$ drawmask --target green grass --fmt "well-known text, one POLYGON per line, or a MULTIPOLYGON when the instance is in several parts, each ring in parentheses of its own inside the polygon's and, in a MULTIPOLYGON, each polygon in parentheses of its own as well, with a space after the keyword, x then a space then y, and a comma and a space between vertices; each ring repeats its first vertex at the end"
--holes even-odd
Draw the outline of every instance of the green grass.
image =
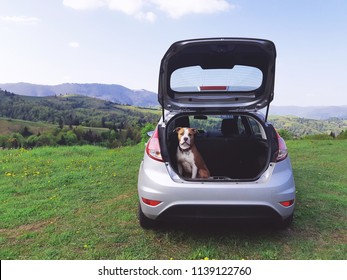
POLYGON ((346 219, 347 193, 347 141, 287 141, 294 170, 297 189, 297 204, 294 223, 289 229, 281 230, 270 228, 222 227, 210 225, 202 226, 166 226, 155 231, 140 229, 137 219, 137 176, 139 165, 143 155, 144 144, 112 150, 89 146, 55 148, 51 147, 39 148, 31 150, 0 150, 0 259, 201 259, 205 258, 214 259, 347 259, 347 223, 346 219))
POLYGON ((21 120, 6 118, 1 118, 0 116, 0 136, 3 135, 8 135, 12 133, 18 132, 22 130, 25 127, 29 128, 30 132, 34 134, 42 133, 50 131, 51 131, 58 126, 46 123, 40 122, 33 122, 29 121, 21 120))
MULTIPOLYGON (((4 118, 0 117, 0 136, 3 135, 8 135, 12 133, 17 133, 22 131, 24 127, 27 127, 30 132, 35 135, 40 134, 47 132, 51 132, 52 133, 58 128, 58 124, 53 124, 42 122, 37 122, 21 120, 16 119, 4 118)), ((79 128, 80 127, 84 130, 90 130, 96 133, 100 134, 103 132, 108 132, 110 128, 94 127, 78 126, 79 128)), ((72 127, 77 127, 76 125, 72 127)))

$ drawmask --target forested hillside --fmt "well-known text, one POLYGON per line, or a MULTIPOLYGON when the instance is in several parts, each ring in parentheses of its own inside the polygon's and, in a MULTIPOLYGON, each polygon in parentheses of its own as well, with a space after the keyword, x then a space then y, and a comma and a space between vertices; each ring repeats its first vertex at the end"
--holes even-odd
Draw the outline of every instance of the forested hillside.
MULTIPOLYGON (((58 95, 42 97, 22 96, 6 91, 0 90, 0 148, 28 148, 51 145, 75 145, 90 144, 108 147, 117 147, 139 143, 144 137, 146 131, 153 129, 161 114, 161 110, 150 108, 143 108, 117 104, 109 101, 73 94, 58 95)), ((333 137, 346 134, 347 128, 347 120, 336 118, 331 118, 327 120, 317 120, 288 116, 270 116, 270 120, 286 139, 300 138, 310 135, 321 135, 328 137, 333 137)))
POLYGON ((145 123, 157 121, 159 111, 152 109, 143 109, 131 106, 121 105, 108 101, 77 95, 64 95, 45 97, 35 97, 21 96, 5 91, 0 91, 0 117, 4 117, 32 121, 42 121, 54 124, 65 125, 79 125, 91 127, 123 128, 129 125, 145 124, 145 123))
POLYGON ((0 138, 0 146, 5 147, 16 147, 27 146, 29 147, 56 144, 61 145, 84 144, 101 144, 112 147, 138 143, 141 139, 141 131, 145 125, 156 123, 159 118, 160 114, 159 110, 136 107, 116 104, 112 102, 78 95, 64 95, 45 97, 37 97, 21 96, 5 91, 0 90, 0 117, 4 118, 2 121, 2 132, 8 131, 7 135, 0 138), (5 129, 12 126, 8 122, 14 119, 33 122, 43 122, 47 124, 52 124, 52 128, 36 134, 33 124, 23 122, 20 126, 17 121, 17 130, 5 129))
POLYGON ((347 120, 343 119, 336 118, 332 118, 325 120, 321 120, 304 118, 292 116, 270 116, 269 119, 271 123, 273 123, 276 128, 280 130, 284 130, 288 132, 290 136, 289 138, 298 138, 303 137, 307 135, 317 135, 321 134, 330 135, 334 137, 340 135, 343 131, 347 131, 347 120))

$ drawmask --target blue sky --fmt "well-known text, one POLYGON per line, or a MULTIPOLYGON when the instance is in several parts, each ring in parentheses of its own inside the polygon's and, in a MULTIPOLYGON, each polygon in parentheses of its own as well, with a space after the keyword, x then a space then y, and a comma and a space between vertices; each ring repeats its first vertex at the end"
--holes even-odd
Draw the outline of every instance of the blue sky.
POLYGON ((347 105, 347 16, 347 0, 281 0, 93 0, 0 0, 0 83, 19 82, 26 82, 52 85, 67 82, 120 84, 133 89, 147 89, 157 92, 158 70, 161 58, 170 45, 175 41, 189 38, 212 37, 250 37, 270 39, 277 45, 277 66, 274 105, 347 105))

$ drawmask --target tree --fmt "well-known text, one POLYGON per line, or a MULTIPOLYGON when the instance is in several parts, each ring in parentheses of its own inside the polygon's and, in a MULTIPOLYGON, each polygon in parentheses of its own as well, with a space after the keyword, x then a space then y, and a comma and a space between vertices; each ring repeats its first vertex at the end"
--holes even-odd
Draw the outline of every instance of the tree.
POLYGON ((23 126, 25 127, 22 129, 21 128, 20 134, 24 137, 28 137, 32 135, 32 134, 29 130, 27 126, 23 126))
POLYGON ((76 126, 73 130, 74 134, 76 135, 78 140, 84 139, 83 138, 84 131, 83 127, 79 126, 76 126))
POLYGON ((7 143, 8 141, 8 148, 20 148, 24 147, 25 141, 24 137, 19 133, 14 133, 8 138, 7 143))
POLYGON ((53 136, 50 134, 40 134, 42 135, 38 136, 37 141, 37 146, 53 146, 55 143, 53 136))
POLYGON ((66 142, 67 145, 71 146, 78 143, 78 140, 76 134, 72 131, 68 131, 66 134, 65 138, 66 142))
POLYGON ((106 126, 105 121, 106 123, 106 117, 103 116, 101 119, 101 125, 104 129, 106 126))
POLYGON ((62 117, 60 117, 58 121, 59 128, 62 129, 63 129, 64 125, 64 121, 62 117))
POLYGON ((7 148, 8 140, 8 136, 2 135, 0 135, 0 148, 7 148))
POLYGON ((58 145, 66 145, 67 144, 65 139, 64 135, 61 135, 59 140, 57 142, 58 145))
POLYGON ((34 135, 29 136, 26 140, 26 148, 33 148, 37 146, 38 138, 38 136, 34 135))

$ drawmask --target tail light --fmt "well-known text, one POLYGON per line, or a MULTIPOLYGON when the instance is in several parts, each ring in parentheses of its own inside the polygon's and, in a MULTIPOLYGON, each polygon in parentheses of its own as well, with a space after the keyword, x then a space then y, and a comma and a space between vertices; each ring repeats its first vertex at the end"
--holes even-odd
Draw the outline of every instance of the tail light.
POLYGON ((156 206, 160 204, 162 202, 160 201, 148 199, 142 197, 142 201, 146 204, 150 206, 156 206))
POLYGON ((278 202, 283 206, 286 207, 288 207, 294 204, 294 199, 291 200, 278 202))
POLYGON ((153 159, 158 161, 163 162, 162 156, 161 153, 159 140, 158 133, 158 128, 156 128, 152 136, 148 142, 146 148, 146 152, 149 157, 153 159))
POLYGON ((276 160, 278 162, 284 160, 288 155, 288 150, 284 140, 278 133, 279 132, 276 132, 277 136, 278 144, 279 148, 276 160))

